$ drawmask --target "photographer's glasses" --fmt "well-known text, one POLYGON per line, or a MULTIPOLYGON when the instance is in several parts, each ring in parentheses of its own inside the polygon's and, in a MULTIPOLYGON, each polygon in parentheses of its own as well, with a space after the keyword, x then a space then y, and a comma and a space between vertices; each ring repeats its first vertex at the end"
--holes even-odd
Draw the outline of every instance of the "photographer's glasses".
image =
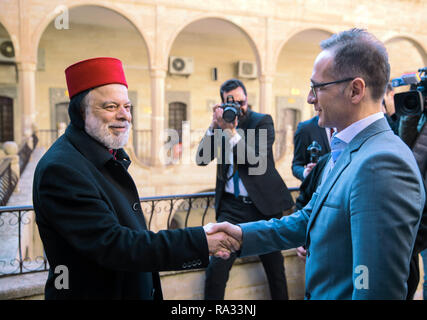
POLYGON ((312 93, 315 99, 317 99, 316 88, 322 87, 328 85, 341 83, 354 80, 357 77, 350 77, 352 78, 347 78, 335 81, 321 83, 317 83, 315 84, 311 83, 311 85, 310 85, 312 93))
POLYGON ((239 107, 241 107, 245 105, 246 103, 246 98, 245 100, 237 101, 234 102, 237 103, 241 106, 239 107))

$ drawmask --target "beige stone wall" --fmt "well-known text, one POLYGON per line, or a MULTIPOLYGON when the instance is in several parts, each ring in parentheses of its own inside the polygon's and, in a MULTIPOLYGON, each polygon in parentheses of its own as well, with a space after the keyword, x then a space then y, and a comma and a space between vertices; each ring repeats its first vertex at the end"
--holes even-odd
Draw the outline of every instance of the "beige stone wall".
POLYGON ((162 142, 160 138, 163 128, 168 127, 168 103, 184 95, 192 130, 207 128, 211 118, 208 105, 219 100, 218 88, 225 79, 236 76, 235 65, 238 60, 248 60, 258 63, 258 78, 253 80, 243 79, 248 88, 249 100, 256 110, 272 114, 277 129, 288 132, 282 137, 287 143, 285 153, 277 165, 288 186, 298 186, 299 181, 294 178, 290 170, 293 149, 292 142, 293 133, 282 109, 295 109, 297 120, 305 120, 313 116, 313 109, 306 101, 313 61, 319 51, 318 43, 332 33, 352 27, 365 27, 384 41, 389 51, 393 77, 415 70, 427 64, 427 32, 425 28, 426 7, 422 1, 388 0, 351 2, 335 0, 319 0, 299 1, 291 0, 179 1, 166 0, 110 1, 99 0, 29 1, 9 0, 0 2, 0 37, 9 37, 15 45, 17 68, 0 65, 0 89, 11 86, 15 89, 14 112, 15 138, 20 141, 25 131, 35 122, 40 129, 54 128, 52 101, 49 90, 53 88, 65 88, 64 68, 75 61, 96 56, 115 56, 123 60, 130 90, 136 94, 134 117, 135 129, 153 129, 153 138, 148 149, 151 166, 138 165, 136 157, 131 170, 142 196, 194 192, 214 187, 215 167, 197 168, 194 164, 176 165, 172 168, 162 166, 157 159, 162 142), (168 75, 168 58, 172 55, 194 58, 195 70, 189 77, 168 75), (53 25, 65 8, 69 11, 70 30, 59 30, 53 25), (37 54, 44 51, 44 71, 37 68, 37 54), (211 80, 211 70, 215 66, 218 70, 218 81, 211 80))
MULTIPOLYGON (((267 279, 261 262, 255 257, 249 257, 251 258, 237 259, 230 272, 230 277, 225 292, 225 300, 267 300, 271 299, 267 279)), ((161 280, 164 299, 169 300, 202 300, 204 296, 204 292, 205 270, 194 270, 196 271, 178 272, 164 272, 161 276, 161 280)), ((289 298, 292 300, 300 300, 304 299, 305 273, 305 264, 296 255, 294 249, 281 252, 284 256, 285 271, 287 280, 289 298)))

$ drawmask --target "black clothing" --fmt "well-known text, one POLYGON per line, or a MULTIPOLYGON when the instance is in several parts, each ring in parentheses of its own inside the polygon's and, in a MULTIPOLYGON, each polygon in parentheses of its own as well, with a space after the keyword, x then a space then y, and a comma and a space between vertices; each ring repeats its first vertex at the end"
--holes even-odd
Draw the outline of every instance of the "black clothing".
MULTIPOLYGON (((211 257, 210 264, 206 271, 205 292, 205 299, 210 300, 223 300, 227 281, 228 281, 230 269, 238 255, 232 254, 228 260, 224 260, 220 258, 211 257)), ((272 300, 288 300, 287 284, 285 275, 284 260, 281 251, 276 251, 271 253, 259 256, 265 270, 270 290, 272 300)), ((264 217, 253 205, 244 203, 230 194, 226 193, 223 199, 221 207, 221 214, 218 222, 227 221, 234 224, 245 222, 262 220, 264 217)), ((274 218, 281 218, 280 214, 274 218)))
MULTIPOLYGON (((270 115, 265 115, 248 110, 246 120, 239 123, 239 128, 243 130, 245 135, 233 149, 234 161, 237 164, 239 175, 250 197, 253 201, 256 208, 267 218, 275 215, 291 208, 294 203, 291 195, 286 185, 275 167, 272 148, 275 138, 273 121, 270 115), (247 129, 255 129, 255 145, 246 145, 247 129), (267 146, 261 146, 261 149, 259 143, 259 133, 261 129, 267 130, 267 146), (266 165, 266 171, 262 174, 251 174, 250 170, 262 165, 266 165), (259 163, 252 164, 247 160, 250 153, 260 157, 259 163), (241 155, 237 150, 245 150, 241 155), (263 154, 262 148, 266 149, 263 154)), ((202 166, 207 165, 215 158, 222 157, 221 163, 217 163, 217 174, 215 194, 215 200, 216 218, 218 219, 222 197, 225 191, 226 180, 228 179, 227 174, 230 164, 226 164, 225 153, 223 150, 227 142, 223 137, 221 149, 219 145, 220 141, 216 141, 215 136, 205 135, 199 145, 196 160, 197 164, 202 166)))
MULTIPOLYGON (((412 149, 423 179, 425 188, 427 188, 427 123, 424 123, 419 132, 417 131, 420 120, 420 116, 402 116, 400 121, 399 134, 403 141, 412 149)), ((408 288, 407 299, 409 300, 413 299, 415 293, 419 282, 419 253, 427 248, 427 202, 424 208, 416 238, 410 264, 410 272, 408 282, 408 288)), ((423 270, 426 270, 425 265, 423 270)))
POLYGON ((292 163, 292 169, 293 175, 297 178, 302 181, 304 180, 303 171, 304 173, 304 166, 310 163, 310 154, 307 150, 308 146, 312 144, 313 141, 317 141, 320 145, 322 149, 320 153, 320 156, 330 152, 330 146, 328 138, 326 132, 324 128, 319 127, 318 122, 318 115, 306 121, 298 123, 297 129, 294 136, 294 155, 292 163))
POLYGON ((147 230, 136 187, 127 170, 130 164, 129 158, 123 149, 117 149, 117 161, 107 149, 84 132, 70 123, 64 135, 59 138, 39 161, 34 175, 33 198, 36 220, 50 267, 49 274, 45 289, 45 299, 161 299, 162 295, 158 271, 182 269, 190 265, 194 267, 202 267, 208 265, 208 247, 203 227, 162 231, 155 233, 147 230), (55 283, 55 268, 61 265, 66 266, 69 274, 69 289, 58 289, 55 283))
POLYGON ((385 117, 389 125, 393 132, 397 135, 400 133, 398 133, 399 127, 399 118, 400 118, 396 113, 390 116, 388 114, 384 114, 385 117))
POLYGON ((330 158, 330 153, 329 153, 322 156, 314 167, 303 181, 300 186, 299 190, 300 192, 298 197, 296 200, 296 211, 300 210, 306 206, 311 199, 312 195, 320 184, 323 170, 328 162, 330 158))
MULTIPOLYGON (((229 141, 224 137, 218 137, 205 135, 199 145, 196 161, 198 165, 208 165, 214 158, 218 158, 215 197, 216 221, 227 221, 233 223, 239 223, 281 217, 284 211, 292 208, 294 203, 287 187, 275 167, 272 148, 275 138, 273 121, 270 115, 261 114, 248 110, 245 116, 239 120, 238 128, 242 129, 242 138, 233 149, 233 163, 237 163, 238 173, 248 193, 249 197, 253 203, 244 203, 230 194, 225 192, 226 181, 231 177, 227 176, 230 166, 226 161, 227 154, 224 150, 229 141), (262 131, 267 134, 267 145, 260 145, 259 136, 262 131), (255 129, 255 141, 248 140, 248 133, 249 129, 255 129), (260 157, 259 162, 254 164, 247 157, 252 154, 260 157), (264 166, 265 170, 262 174, 253 174, 252 169, 264 166)), ((212 258, 206 273, 205 299, 223 299, 229 272, 236 256, 227 261, 212 258)), ((270 286, 271 295, 273 299, 287 299, 286 277, 284 272, 283 257, 279 251, 265 256, 261 256, 270 286)))

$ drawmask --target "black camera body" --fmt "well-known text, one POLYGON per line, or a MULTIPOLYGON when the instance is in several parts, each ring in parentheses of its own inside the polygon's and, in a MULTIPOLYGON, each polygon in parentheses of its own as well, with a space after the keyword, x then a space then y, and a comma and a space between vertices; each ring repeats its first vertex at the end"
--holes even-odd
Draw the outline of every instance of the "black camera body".
POLYGON ((419 73, 407 74, 399 78, 392 79, 392 86, 397 87, 405 85, 410 85, 410 90, 406 92, 398 93, 394 95, 395 110, 397 115, 405 115, 414 116, 421 115, 427 107, 427 66, 418 70, 419 73))
POLYGON ((307 151, 309 152, 310 156, 310 163, 317 163, 319 159, 322 148, 320 144, 317 141, 313 140, 313 142, 308 146, 307 151))
POLYGON ((233 123, 237 117, 241 114, 241 108, 239 103, 235 102, 234 98, 232 95, 228 95, 226 99, 226 102, 221 105, 221 107, 223 110, 223 114, 222 116, 224 120, 225 121, 229 123, 233 123))

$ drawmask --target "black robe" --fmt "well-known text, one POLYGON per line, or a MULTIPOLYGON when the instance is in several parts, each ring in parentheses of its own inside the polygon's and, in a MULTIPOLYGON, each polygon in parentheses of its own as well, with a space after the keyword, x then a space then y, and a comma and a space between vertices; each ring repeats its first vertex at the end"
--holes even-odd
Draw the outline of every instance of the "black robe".
POLYGON ((118 149, 116 161, 108 150, 80 129, 70 124, 64 135, 57 140, 38 163, 34 176, 33 191, 33 200, 37 223, 50 268, 45 290, 45 299, 161 299, 162 295, 158 271, 175 270, 192 267, 205 267, 209 261, 207 240, 202 227, 173 230, 165 230, 155 233, 147 230, 136 187, 127 171, 130 161, 124 150, 118 149), (66 276, 63 265, 68 272, 68 283, 58 277, 66 276), (63 288, 67 283, 69 288, 63 288))

